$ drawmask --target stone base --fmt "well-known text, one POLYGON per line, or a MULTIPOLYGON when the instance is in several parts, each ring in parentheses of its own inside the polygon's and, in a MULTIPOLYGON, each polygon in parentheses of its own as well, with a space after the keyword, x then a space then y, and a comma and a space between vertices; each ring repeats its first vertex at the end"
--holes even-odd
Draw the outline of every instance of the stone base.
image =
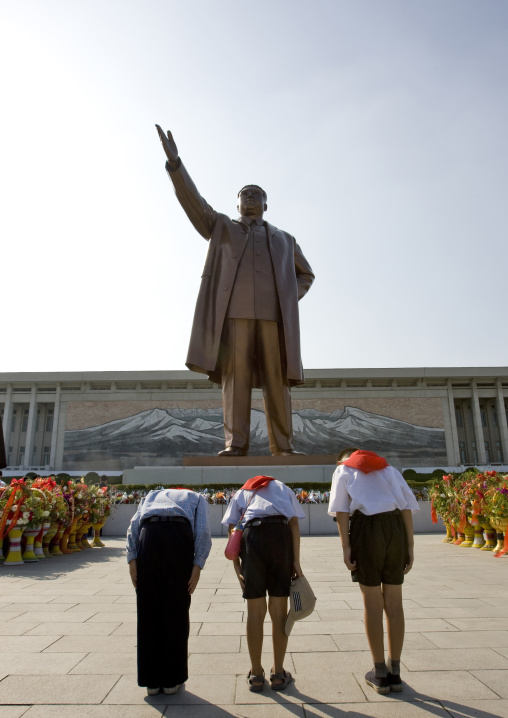
MULTIPOLYGON (((306 515, 299 523, 301 536, 316 535, 337 535, 337 525, 328 514, 328 504, 305 504, 301 505, 306 515)), ((120 504, 115 506, 102 531, 102 536, 122 536, 126 534, 132 516, 136 513, 138 506, 131 504, 120 504)), ((420 511, 413 515, 415 533, 445 533, 445 529, 441 519, 438 524, 432 524, 430 502, 419 502, 420 511)), ((212 537, 227 536, 227 528, 220 523, 227 508, 227 505, 209 505, 209 512, 212 537)))
POLYGON ((206 485, 242 485, 248 479, 258 475, 268 475, 287 483, 317 482, 330 484, 333 472, 336 466, 335 457, 330 457, 330 464, 316 462, 303 465, 301 459, 314 459, 323 457, 244 457, 233 459, 223 459, 219 457, 202 457, 208 460, 208 465, 191 465, 167 467, 139 467, 124 470, 122 484, 137 484, 206 485))
POLYGON ((315 465, 336 466, 336 455, 309 455, 301 454, 292 456, 252 456, 238 457, 204 456, 192 456, 184 457, 183 462, 183 466, 198 466, 202 467, 211 466, 253 466, 257 467, 262 466, 311 466, 315 465))

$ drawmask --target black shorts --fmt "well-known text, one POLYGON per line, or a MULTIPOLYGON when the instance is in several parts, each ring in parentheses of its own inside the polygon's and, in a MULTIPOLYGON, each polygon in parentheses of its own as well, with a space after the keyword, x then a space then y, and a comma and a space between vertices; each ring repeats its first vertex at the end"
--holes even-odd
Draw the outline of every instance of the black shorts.
POLYGON ((352 573, 352 580, 366 586, 377 586, 383 584, 401 585, 404 580, 404 570, 408 560, 408 546, 407 535, 401 511, 397 510, 367 516, 357 510, 351 518, 350 529, 351 559, 356 562, 357 567, 352 573))
POLYGON ((240 557, 242 574, 245 580, 245 587, 242 598, 249 599, 265 597, 267 592, 269 596, 280 597, 289 597, 289 592, 293 562, 293 553, 292 534, 287 522, 277 521, 262 521, 259 525, 247 525, 243 533, 240 557))

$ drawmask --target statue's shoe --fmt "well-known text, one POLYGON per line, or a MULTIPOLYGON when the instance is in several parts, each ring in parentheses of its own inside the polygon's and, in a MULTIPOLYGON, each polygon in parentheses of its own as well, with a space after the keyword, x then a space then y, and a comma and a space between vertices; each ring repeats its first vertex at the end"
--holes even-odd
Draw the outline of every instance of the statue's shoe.
POLYGON ((272 455, 277 456, 287 456, 302 455, 306 455, 305 452, 301 452, 294 450, 283 450, 285 451, 278 452, 272 455))
POLYGON ((242 457, 247 455, 246 451, 238 447, 230 446, 217 453, 220 457, 242 457))

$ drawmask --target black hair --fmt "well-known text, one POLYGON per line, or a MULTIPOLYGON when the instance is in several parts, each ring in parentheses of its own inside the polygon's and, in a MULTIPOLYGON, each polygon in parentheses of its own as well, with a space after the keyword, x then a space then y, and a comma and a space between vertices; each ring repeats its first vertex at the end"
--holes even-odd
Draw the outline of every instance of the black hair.
POLYGON ((353 453, 360 450, 358 447, 349 447, 347 448, 342 450, 337 457, 337 463, 339 463, 350 456, 353 453))
POLYGON ((239 197, 242 191, 250 187, 253 187, 261 191, 263 194, 265 201, 267 200, 267 195, 265 190, 261 187, 255 184, 248 184, 241 188, 237 196, 239 197))

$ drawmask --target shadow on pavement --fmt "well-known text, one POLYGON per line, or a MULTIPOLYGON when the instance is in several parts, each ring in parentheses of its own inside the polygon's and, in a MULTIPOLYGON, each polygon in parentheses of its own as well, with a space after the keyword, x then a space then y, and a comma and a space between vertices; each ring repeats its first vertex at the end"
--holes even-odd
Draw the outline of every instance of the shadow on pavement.
POLYGON ((124 548, 106 546, 105 548, 86 549, 70 554, 41 559, 36 562, 29 562, 15 566, 6 566, 4 562, 0 562, 0 577, 21 578, 29 578, 35 580, 53 580, 76 569, 99 564, 105 560, 117 560, 126 554, 124 548))

